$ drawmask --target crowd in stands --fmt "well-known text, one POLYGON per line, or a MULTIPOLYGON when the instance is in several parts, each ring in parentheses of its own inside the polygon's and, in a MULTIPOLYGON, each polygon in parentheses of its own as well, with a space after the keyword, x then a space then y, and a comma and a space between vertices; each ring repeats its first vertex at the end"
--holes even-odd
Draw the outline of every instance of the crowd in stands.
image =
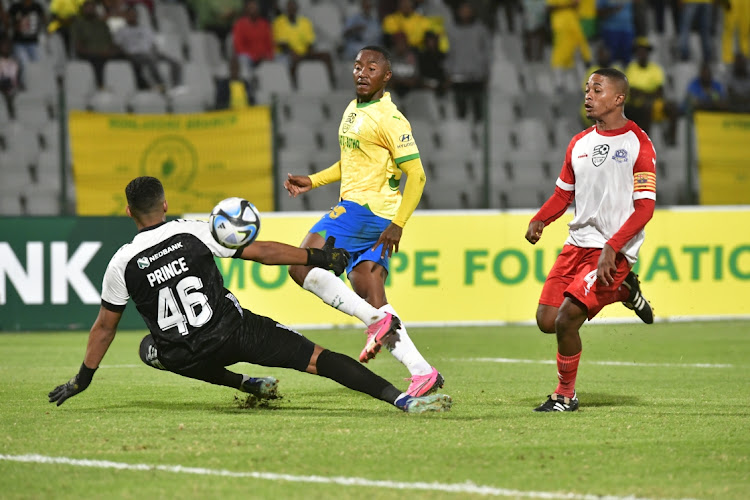
MULTIPOLYGON (((539 119, 559 146, 575 128, 587 124, 581 110, 581 83, 589 72, 601 66, 615 66, 627 73, 632 90, 626 113, 651 134, 659 133, 669 148, 684 142, 679 125, 695 109, 750 112, 750 79, 747 60, 750 55, 750 0, 405 0, 64 0, 0 0, 0 122, 19 116, 19 105, 41 101, 30 96, 42 87, 47 116, 55 116, 55 100, 49 94, 57 76, 63 77, 68 108, 129 112, 195 112, 269 103, 273 95, 351 95, 351 64, 360 47, 380 43, 392 50, 392 95, 416 126, 436 127, 440 119, 464 122, 476 150, 482 150, 481 124, 490 122, 490 154, 504 159, 505 147, 518 147, 516 124, 523 118, 539 119), (46 82, 33 81, 31 75, 45 75, 46 82), (576 123, 562 131, 561 121, 576 123)), ((318 111, 332 124, 345 104, 340 98, 337 109, 322 98, 318 111)), ((0 153, 6 147, 0 124, 0 153)))

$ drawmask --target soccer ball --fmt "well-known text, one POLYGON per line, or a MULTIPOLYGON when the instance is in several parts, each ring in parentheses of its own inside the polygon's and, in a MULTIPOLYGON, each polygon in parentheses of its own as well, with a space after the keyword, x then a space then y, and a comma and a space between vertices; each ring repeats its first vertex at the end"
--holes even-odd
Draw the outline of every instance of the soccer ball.
POLYGON ((237 197, 232 197, 223 200, 216 205, 212 211, 209 219, 211 234, 218 243, 228 248, 237 249, 248 245, 254 241, 258 234, 260 227, 260 216, 254 205, 245 199, 237 197))

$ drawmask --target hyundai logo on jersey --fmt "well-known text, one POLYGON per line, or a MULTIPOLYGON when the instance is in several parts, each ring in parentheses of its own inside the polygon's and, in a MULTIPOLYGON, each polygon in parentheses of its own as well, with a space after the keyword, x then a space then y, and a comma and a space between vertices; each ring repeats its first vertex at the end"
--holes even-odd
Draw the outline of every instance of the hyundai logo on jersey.
POLYGON ((400 137, 400 141, 403 142, 408 142, 412 139, 411 138, 410 134, 404 134, 400 137))

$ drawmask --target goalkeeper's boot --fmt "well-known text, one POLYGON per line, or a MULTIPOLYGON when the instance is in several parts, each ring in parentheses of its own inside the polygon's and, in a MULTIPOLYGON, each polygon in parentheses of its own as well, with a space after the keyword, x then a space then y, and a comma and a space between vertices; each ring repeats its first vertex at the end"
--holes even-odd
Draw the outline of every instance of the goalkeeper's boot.
POLYGON ((536 412, 572 412, 577 410, 579 406, 579 401, 575 393, 572 399, 558 394, 554 393, 549 395, 547 401, 533 410, 536 412))
POLYGON ((396 406, 405 412, 410 413, 440 412, 449 411, 452 405, 452 400, 450 396, 443 394, 434 394, 426 396, 417 397, 406 395, 403 396, 395 402, 396 406))
POLYGON ((242 391, 253 395, 260 399, 274 399, 278 398, 278 380, 273 377, 263 377, 255 378, 251 377, 243 382, 240 388, 242 391))
POLYGON ((623 282, 623 285, 629 290, 630 294, 627 300, 622 304, 629 309, 634 310, 638 317, 646 324, 652 324, 654 320, 653 311, 649 301, 642 295, 640 288, 640 283, 637 275, 630 271, 623 282))
POLYGON ((359 357, 360 362, 365 363, 374 358, 384 344, 390 351, 399 339, 397 332, 401 325, 400 319, 397 316, 387 313, 382 319, 374 323, 367 328, 367 342, 359 357))
POLYGON ((419 397, 428 395, 435 392, 444 385, 444 377, 438 372, 436 368, 432 367, 432 371, 426 375, 415 375, 406 380, 411 380, 411 383, 406 391, 408 395, 419 397))

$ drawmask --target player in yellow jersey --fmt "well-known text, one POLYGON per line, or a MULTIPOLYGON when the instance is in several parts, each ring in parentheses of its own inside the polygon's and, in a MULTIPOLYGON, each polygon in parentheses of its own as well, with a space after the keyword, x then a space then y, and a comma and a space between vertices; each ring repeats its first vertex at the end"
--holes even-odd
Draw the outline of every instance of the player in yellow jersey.
POLYGON ((315 224, 302 242, 301 247, 322 248, 327 237, 334 236, 338 246, 347 249, 352 257, 346 272, 354 292, 331 273, 308 266, 290 266, 289 272, 294 281, 333 307, 358 318, 367 325, 367 341, 359 359, 364 363, 375 357, 383 345, 409 370, 412 375, 408 393, 414 396, 422 396, 436 391, 444 382, 442 375, 426 361, 416 348, 386 297, 385 286, 391 253, 398 250, 403 228, 419 203, 426 180, 418 149, 408 121, 392 102, 385 88, 392 75, 389 52, 378 46, 367 46, 359 52, 354 63, 353 73, 356 95, 345 110, 338 131, 341 154, 340 160, 327 169, 310 176, 289 175, 284 185, 292 197, 337 180, 341 182, 339 203, 315 224), (398 190, 402 172, 407 175, 403 196, 398 190))

